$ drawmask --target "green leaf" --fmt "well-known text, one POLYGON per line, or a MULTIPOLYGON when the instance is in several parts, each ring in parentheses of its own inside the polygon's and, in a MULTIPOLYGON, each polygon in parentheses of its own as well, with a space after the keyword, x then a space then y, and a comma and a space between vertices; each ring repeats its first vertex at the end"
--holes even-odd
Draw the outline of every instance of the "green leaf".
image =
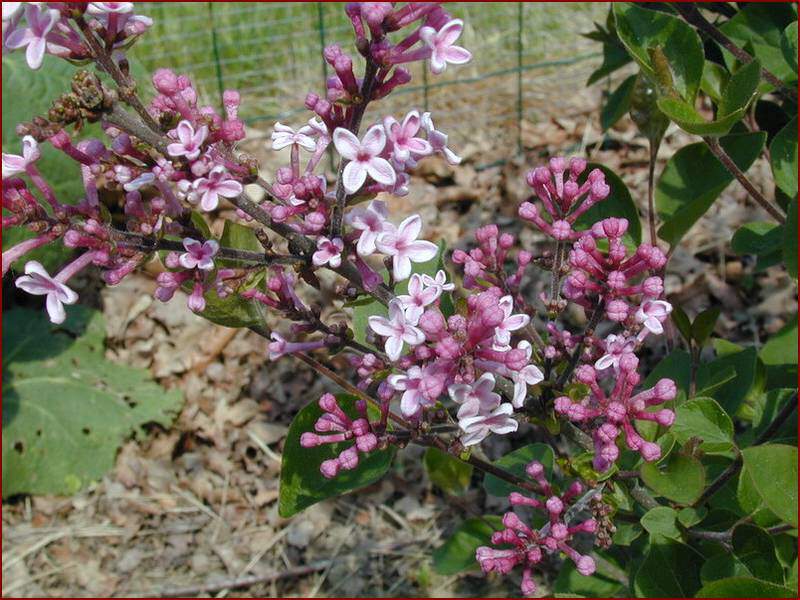
POLYGON ((787 26, 782 35, 781 40, 781 48, 784 58, 789 65, 796 73, 798 69, 798 25, 797 21, 795 21, 788 26, 787 26))
POLYGON ((576 220, 575 229, 588 229, 597 221, 610 217, 626 218, 629 224, 627 232, 623 239, 629 244, 637 245, 641 243, 641 225, 638 210, 626 185, 618 175, 605 166, 595 163, 589 163, 586 169, 578 181, 583 183, 593 169, 598 168, 603 171, 607 183, 611 189, 609 196, 604 200, 595 204, 576 220))
POLYGON ((691 437, 696 437, 702 440, 700 447, 706 454, 727 453, 733 448, 733 425, 730 418, 713 398, 695 398, 679 406, 676 411, 676 419, 670 431, 680 444, 685 444, 691 437))
POLYGON ((720 314, 720 307, 712 307, 702 312, 696 316, 691 326, 692 332, 692 336, 698 346, 702 347, 713 331, 720 314))
POLYGON ((796 527, 798 526, 797 469, 798 451, 796 447, 779 444, 768 444, 744 449, 742 453, 746 472, 762 499, 765 505, 782 520, 796 527))
POLYGON ((698 508, 690 507, 685 507, 678 512, 678 521, 685 527, 691 527, 699 523, 705 518, 708 510, 703 507, 698 508))
POLYGON ((738 68, 730 78, 718 107, 718 117, 725 117, 737 113, 741 114, 749 105, 755 96, 760 76, 761 66, 759 60, 754 60, 749 63, 738 68))
POLYGON ((209 226, 204 217, 202 213, 193 210, 190 214, 190 220, 192 224, 203 236, 207 240, 213 237, 210 230, 209 226))
POLYGON ((786 587, 749 577, 737 576, 710 582, 702 587, 697 593, 696 597, 701 598, 791 598, 796 597, 796 593, 786 587))
MULTIPOLYGON (((290 425, 282 455, 279 492, 279 513, 281 517, 287 518, 327 498, 338 496, 367 486, 381 479, 389 469, 395 452, 395 447, 372 451, 368 455, 360 454, 357 468, 348 471, 342 470, 335 478, 326 479, 319 470, 322 462, 335 457, 354 443, 349 441, 337 444, 325 444, 312 448, 303 448, 300 444, 301 435, 306 432, 314 431, 314 425, 323 413, 317 402, 313 401, 300 410, 290 425)), ((352 418, 359 416, 355 406, 356 397, 340 393, 336 397, 341 409, 352 418)))
POLYGON ((770 535, 762 528, 748 524, 737 525, 733 532, 732 543, 734 554, 746 567, 751 575, 759 579, 780 584, 784 583, 783 570, 777 559, 774 544, 770 535))
POLYGON ((431 481, 446 492, 457 495, 465 493, 469 485, 474 467, 467 463, 458 460, 449 454, 430 446, 425 452, 423 460, 426 470, 431 481))
POLYGON ((674 509, 664 506, 660 506, 648 510, 641 518, 641 525, 652 535, 660 535, 664 537, 680 541, 681 534, 677 526, 677 513, 674 509))
MULTIPOLYGON (((553 450, 548 444, 534 443, 508 453, 493 463, 493 464, 521 477, 527 478, 525 467, 531 462, 536 460, 542 463, 547 473, 551 473, 555 459, 553 450)), ((484 480, 484 487, 487 493, 500 497, 504 497, 515 491, 525 493, 525 490, 487 473, 484 480)))
POLYGON ((671 315, 672 320, 681 335, 687 344, 691 344, 692 340, 691 329, 691 323, 685 312, 680 306, 674 305, 671 315))
POLYGON ((603 54, 603 60, 601 66, 591 73, 586 84, 588 87, 617 70, 631 62, 631 59, 624 47, 617 43, 605 43, 602 50, 603 54))
POLYGON ((779 387, 796 387, 797 380, 798 342, 797 315, 795 315, 783 328, 769 338, 759 352, 759 356, 766 367, 767 373, 767 390, 779 387))
POLYGON ((701 364, 697 373, 697 390, 709 390, 706 395, 713 393, 714 397, 728 414, 735 414, 755 382, 757 353, 755 348, 746 348, 736 352, 723 355, 719 350, 720 342, 715 342, 718 358, 710 362, 701 364), (729 378, 732 368, 735 376, 733 380, 729 378))
POLYGON ((453 575, 470 568, 477 568, 478 564, 475 558, 475 553, 478 547, 489 544, 491 536, 495 531, 502 529, 502 519, 497 516, 488 516, 483 518, 477 517, 466 519, 443 545, 434 550, 432 556, 434 570, 441 575, 453 575))
POLYGON ((651 542, 647 556, 636 573, 633 585, 637 597, 692 597, 700 586, 699 572, 700 566, 700 556, 690 547, 657 535, 651 535, 651 542))
POLYGON ((8 497, 20 493, 70 495, 102 477, 114 464, 117 449, 130 435, 144 436, 143 426, 152 422, 168 428, 182 406, 182 396, 178 390, 168 391, 152 381, 148 372, 108 361, 104 356, 105 326, 102 315, 80 306, 70 307, 68 320, 61 327, 50 324, 44 312, 19 308, 3 313, 3 345, 7 349, 3 364, 3 496, 8 497))
MULTIPOLYGON (((223 231, 220 241, 220 246, 235 249, 264 253, 264 249, 256 237, 254 229, 230 220, 225 220, 223 231)), ((248 262, 234 259, 219 259, 218 262, 222 265, 235 267, 253 264, 248 262)))
POLYGON ((659 70, 664 68, 653 61, 653 49, 659 49, 668 63, 671 77, 675 87, 682 97, 690 102, 694 100, 701 81, 704 62, 704 55, 701 41, 697 33, 681 19, 663 12, 653 11, 631 3, 615 3, 613 7, 618 35, 632 57, 652 79, 659 81, 659 70))
POLYGON ((733 554, 723 553, 711 557, 703 564, 700 574, 701 582, 705 585, 712 581, 741 576, 748 577, 752 575, 747 567, 733 554))
POLYGON ((620 546, 629 546, 642 534, 643 530, 640 524, 628 522, 618 522, 616 525, 616 530, 612 538, 613 544, 620 546))
POLYGON ((623 81, 615 91, 610 95, 602 109, 600 118, 602 131, 605 132, 620 120, 630 108, 631 96, 636 79, 636 75, 631 75, 623 81))
POLYGON ((729 79, 729 75, 726 69, 721 65, 711 61, 705 60, 701 83, 701 90, 718 103, 721 99, 724 91, 729 79))
POLYGON ((745 224, 738 229, 731 240, 731 248, 738 254, 751 254, 758 257, 757 270, 761 270, 780 262, 784 235, 784 227, 775 223, 758 221, 745 224))
MULTIPOLYGON (((788 196, 796 199, 798 192, 798 138, 797 134, 798 124, 797 115, 776 134, 770 145, 770 161, 776 185, 788 196)), ((798 250, 795 245, 795 256, 798 250)))
MULTIPOLYGON (((205 296, 206 306, 201 316, 214 323, 222 326, 234 328, 244 328, 254 326, 263 325, 264 321, 263 310, 257 301, 245 299, 238 292, 221 299, 215 289, 207 292, 205 296)), ((254 287, 252 281, 263 277, 263 272, 252 276, 251 282, 244 287, 254 287)))
MULTIPOLYGON (((754 404, 752 422, 752 428, 749 432, 754 440, 765 431, 789 401, 796 404, 797 400, 794 396, 796 389, 774 389, 760 395, 756 400, 754 404)), ((788 419, 780 429, 770 438, 773 443, 782 442, 796 445, 797 439, 797 423, 792 419, 788 419)))
POLYGON ((680 404, 681 396, 685 397, 690 382, 691 364, 691 357, 685 350, 675 350, 661 360, 650 372, 643 383, 641 388, 646 389, 652 387, 662 378, 668 378, 674 380, 678 389, 678 396, 676 399, 676 404, 680 404))
MULTIPOLYGON (((733 180, 733 176, 718 159, 713 156, 705 143, 701 142, 683 147, 670 159, 662 172, 655 190, 655 199, 659 217, 665 222, 659 230, 659 237, 674 246, 709 208, 714 201, 733 180)), ((723 137, 720 142, 724 150, 743 171, 748 170, 760 153, 767 135, 762 132, 744 134, 735 134, 723 137)))
POLYGON ((668 458, 657 465, 652 463, 645 463, 641 468, 641 476, 646 485, 657 494, 680 504, 689 505, 700 496, 705 485, 705 472, 701 463, 692 456, 677 452, 673 452, 668 458))
MULTIPOLYGON (((797 20, 797 15, 791 4, 775 3, 760 4, 756 3, 749 3, 728 21, 720 25, 719 29, 735 43, 741 47, 749 46, 749 50, 763 66, 785 82, 793 82, 797 80, 797 71, 788 62, 782 49, 783 32, 790 23, 797 20)), ((737 61, 728 51, 723 48, 723 55, 729 68, 737 61)), ((772 88, 767 84, 765 91, 772 88)))
POLYGON ((797 279, 798 275, 798 201, 795 197, 791 202, 787 214, 787 221, 784 230, 783 241, 782 245, 783 251, 783 259, 790 277, 797 279))
POLYGON ((659 109, 682 129, 691 134, 702 136, 721 136, 727 134, 731 129, 742 117, 745 113, 745 108, 741 108, 729 114, 719 115, 717 119, 710 121, 703 118, 692 105, 679 98, 667 97, 658 98, 657 104, 659 109))

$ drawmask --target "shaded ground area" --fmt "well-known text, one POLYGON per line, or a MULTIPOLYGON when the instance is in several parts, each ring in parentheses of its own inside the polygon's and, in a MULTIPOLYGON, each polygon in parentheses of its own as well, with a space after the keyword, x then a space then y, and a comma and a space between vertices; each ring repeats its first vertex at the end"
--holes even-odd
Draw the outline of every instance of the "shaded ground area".
MULTIPOLYGON (((505 506, 485 497, 478 484, 465 498, 445 497, 427 481, 420 460, 421 452, 412 448, 400 453, 390 476, 362 492, 322 503, 287 521, 277 515, 278 477, 283 439, 294 412, 333 387, 291 357, 273 363, 266 361, 266 342, 252 333, 217 327, 186 311, 184 297, 165 305, 152 299, 156 266, 100 293, 98 302, 106 315, 109 359, 146 368, 166 387, 180 387, 186 404, 173 429, 152 431, 148 439, 129 441, 120 451, 115 470, 90 489, 71 498, 23 497, 3 505, 3 595, 25 596, 162 595, 181 587, 184 595, 300 596, 517 595, 518 581, 481 578, 477 573, 448 577, 437 576, 430 567, 430 553, 466 515, 500 513, 505 506), (260 580, 233 591, 226 584, 243 576, 260 580)), ((612 131, 601 147, 593 99, 587 97, 586 108, 561 119, 524 125, 522 133, 527 155, 502 165, 475 169, 498 159, 479 138, 463 150, 466 163, 456 169, 437 161, 424 162, 407 198, 390 201, 396 219, 413 211, 421 213, 429 239, 444 239, 450 247, 467 247, 474 227, 493 221, 519 235, 523 245, 537 253, 544 249, 542 237, 513 219, 519 202, 529 195, 522 174, 551 154, 589 147, 591 159, 618 170, 645 214, 647 149, 631 128, 612 131)), ((751 344, 778 330, 797 309, 793 288, 781 268, 756 274, 752 263, 730 254, 728 243, 739 224, 763 217, 745 199, 745 192, 734 183, 690 233, 684 246, 674 254, 666 280, 667 295, 691 314, 714 304, 724 309, 716 333, 736 342, 751 344)), ((517 434, 493 442, 485 449, 490 459, 536 438, 536 431, 523 427, 517 434)), ((672 132, 661 150, 661 163, 688 140, 683 133, 672 132)), ((762 159, 750 170, 756 181, 763 182, 769 166, 762 159)), ((528 284, 531 298, 546 279, 533 271, 528 284)), ((652 348, 653 362, 666 351, 664 346, 652 348)), ((334 360, 343 373, 349 370, 343 358, 334 360)), ((96 282, 86 281, 87 289, 97 289, 96 282)), ((577 327, 582 315, 571 314, 577 327)))

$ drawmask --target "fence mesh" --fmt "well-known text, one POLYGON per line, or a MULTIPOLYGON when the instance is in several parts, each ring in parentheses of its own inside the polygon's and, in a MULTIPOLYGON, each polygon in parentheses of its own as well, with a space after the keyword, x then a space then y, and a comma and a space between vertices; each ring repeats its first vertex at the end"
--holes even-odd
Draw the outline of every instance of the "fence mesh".
MULTIPOLYGON (((452 142, 462 145, 478 130, 498 147, 520 150, 522 122, 536 122, 566 108, 598 59, 597 45, 579 34, 592 29, 592 21, 603 20, 607 7, 596 3, 464 3, 448 3, 448 12, 466 21, 461 43, 473 52, 471 64, 449 68, 443 75, 432 77, 421 64, 412 65, 412 82, 382 102, 381 112, 386 114, 413 106, 432 110, 437 125, 450 134, 452 142)), ((139 45, 136 57, 149 69, 164 65, 192 76, 206 102, 220 105, 222 90, 236 87, 243 95, 241 114, 255 135, 268 135, 275 120, 298 124, 306 112, 302 104, 307 91, 322 92, 328 71, 321 55, 322 48, 336 42, 352 54, 352 30, 341 2, 262 3, 258 2, 156 2, 147 4, 147 14, 156 21, 147 43, 139 45)))

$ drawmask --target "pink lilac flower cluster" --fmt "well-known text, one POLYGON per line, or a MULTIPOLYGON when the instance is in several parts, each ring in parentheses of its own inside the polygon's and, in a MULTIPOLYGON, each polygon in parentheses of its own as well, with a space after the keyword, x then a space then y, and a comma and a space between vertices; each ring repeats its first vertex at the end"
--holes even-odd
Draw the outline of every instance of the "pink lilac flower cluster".
POLYGON ((300 443, 303 448, 311 448, 326 444, 338 444, 348 442, 354 442, 349 446, 340 452, 337 457, 323 461, 320 466, 320 472, 327 478, 334 478, 341 470, 352 470, 358 466, 360 455, 365 455, 376 449, 379 444, 379 439, 373 430, 373 426, 368 419, 366 403, 362 400, 356 401, 356 409, 360 416, 352 420, 339 405, 335 397, 331 393, 326 393, 319 399, 319 405, 323 413, 315 423, 314 428, 316 432, 305 432, 301 435, 300 443))
POLYGON ((491 546, 482 546, 476 549, 476 559, 485 573, 494 572, 508 574, 518 566, 522 566, 521 592, 525 595, 531 595, 537 590, 533 577, 533 569, 548 555, 562 553, 574 562, 579 573, 588 576, 595 572, 595 562, 590 556, 582 554, 572 546, 576 535, 583 533, 592 534, 598 530, 597 522, 592 518, 577 522, 575 517, 597 493, 593 490, 584 495, 584 486, 576 480, 560 495, 556 493, 553 487, 546 479, 544 466, 539 461, 534 461, 526 466, 526 472, 538 485, 539 492, 536 497, 514 492, 507 498, 512 506, 528 507, 546 512, 549 520, 542 528, 536 529, 528 525, 512 510, 503 515, 503 529, 494 533, 491 538, 491 546))
POLYGON ((27 64, 33 69, 40 69, 45 53, 72 60, 84 60, 91 57, 91 53, 70 17, 79 15, 85 26, 93 31, 112 49, 125 49, 152 25, 152 19, 134 13, 134 4, 130 2, 92 2, 88 3, 66 2, 2 2, 2 42, 4 52, 25 49, 27 64))
POLYGON ((633 395, 633 391, 642 379, 637 371, 639 360, 632 352, 621 354, 613 376, 615 382, 612 390, 607 394, 598 383, 598 373, 596 368, 588 365, 581 365, 576 369, 575 380, 589 387, 590 394, 579 401, 574 401, 565 395, 556 398, 553 409, 575 423, 591 423, 592 434, 595 450, 593 465, 597 471, 607 471, 619 457, 618 439, 622 433, 628 448, 639 453, 645 461, 656 461, 662 456, 659 444, 645 440, 636 429, 634 420, 651 421, 665 427, 671 426, 675 418, 673 410, 663 408, 654 412, 648 409, 674 399, 677 393, 677 388, 673 380, 665 378, 660 380, 652 387, 633 395))
POLYGON ((517 430, 518 422, 513 416, 514 410, 522 407, 528 394, 528 388, 542 381, 544 375, 532 361, 532 348, 529 342, 522 340, 512 347, 512 334, 528 324, 529 316, 514 313, 512 298, 495 287, 470 295, 465 302, 466 313, 444 316, 442 302, 443 294, 448 290, 445 271, 441 271, 434 277, 414 274, 409 283, 409 293, 390 302, 388 317, 374 316, 369 318, 370 329, 383 338, 385 352, 399 372, 391 375, 381 385, 380 391, 386 398, 400 394, 400 409, 404 417, 419 420, 425 409, 430 409, 447 396, 458 408, 457 413, 462 445, 469 446, 478 444, 491 433, 506 434, 517 430), (499 376, 514 386, 511 401, 505 403, 494 389, 499 376))

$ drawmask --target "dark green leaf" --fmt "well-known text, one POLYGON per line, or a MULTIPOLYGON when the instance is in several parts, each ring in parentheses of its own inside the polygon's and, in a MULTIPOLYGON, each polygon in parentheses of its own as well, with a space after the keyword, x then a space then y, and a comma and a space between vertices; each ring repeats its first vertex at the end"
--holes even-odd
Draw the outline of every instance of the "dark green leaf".
POLYGON ((781 226, 771 222, 757 221, 742 225, 735 233, 731 241, 731 248, 738 254, 766 255, 772 253, 781 248, 783 236, 783 229, 781 226))
POLYGON ((756 93, 756 89, 760 78, 760 72, 761 66, 758 60, 754 60, 738 68, 730 78, 718 107, 718 117, 725 117, 736 113, 740 113, 747 108, 756 93))
POLYGON ((783 32, 781 40, 781 48, 784 58, 789 65, 796 73, 798 69, 798 25, 797 21, 793 21, 783 32))
POLYGON ((636 79, 630 100, 630 115, 642 135, 647 138, 652 148, 658 147, 670 122, 668 118, 660 111, 657 105, 658 93, 654 84, 641 70, 636 79))
POLYGON ((613 544, 621 546, 629 546, 642 534, 643 530, 640 524, 628 522, 618 522, 616 525, 616 530, 612 538, 613 544))
MULTIPOLYGON (((753 439, 761 435, 769 426, 788 402, 797 403, 797 398, 793 396, 797 389, 773 389, 759 396, 754 403, 751 434, 753 439)), ((782 442, 796 444, 797 438, 797 424, 795 419, 788 419, 771 439, 773 443, 782 442)))
POLYGON ((147 371, 108 361, 104 356, 105 323, 101 314, 80 306, 70 307, 68 320, 61 326, 51 325, 44 312, 21 309, 6 311, 3 316, 3 345, 7 349, 3 364, 3 497, 21 493, 70 495, 103 476, 114 464, 117 448, 132 435, 145 435, 144 424, 155 423, 168 428, 182 406, 182 395, 176 390, 167 391, 151 380, 147 371))
POLYGON ((732 577, 750 577, 751 573, 748 569, 734 554, 723 553, 718 555, 710 557, 703 565, 700 572, 701 582, 705 585, 711 582, 732 577))
MULTIPOLYGON (((676 245, 697 220, 705 213, 714 201, 733 180, 733 176, 711 153, 705 144, 701 142, 682 147, 668 162, 656 186, 655 197, 658 213, 664 224, 659 230, 659 236, 672 245, 676 245)), ((722 147, 737 165, 745 172, 759 155, 766 137, 763 132, 745 134, 736 134, 723 137, 720 141, 722 147)))
POLYGON ((779 387, 796 387, 797 380, 798 342, 797 315, 795 315, 786 326, 770 337, 761 349, 759 355, 767 369, 767 390, 779 387))
POLYGON ((705 395, 711 394, 728 414, 735 414, 755 382, 757 353, 755 348, 748 348, 732 353, 721 355, 719 350, 720 342, 715 342, 718 358, 710 362, 701 364, 697 373, 697 389, 702 390, 712 390, 705 395), (729 377, 733 368, 735 377, 731 380, 729 377))
POLYGON ((664 537, 680 541, 681 534, 677 526, 677 514, 675 510, 669 507, 664 506, 660 506, 648 510, 641 518, 641 525, 652 535, 660 535, 664 537))
POLYGON ((425 453, 423 461, 430 479, 433 483, 448 493, 459 495, 464 493, 468 488, 473 470, 472 465, 458 460, 450 455, 430 446, 425 453))
POLYGON ((728 453, 733 447, 733 425, 730 418, 713 398, 694 398, 679 406, 676 411, 676 419, 670 431, 680 444, 685 444, 691 437, 696 437, 702 440, 700 447, 706 454, 721 453, 728 453))
POLYGON ((631 59, 625 48, 618 43, 607 43, 603 45, 603 61, 600 67, 590 74, 586 84, 588 86, 593 84, 631 62, 631 59))
POLYGON ((784 521, 796 527, 798 523, 797 470, 798 451, 796 447, 779 444, 768 444, 744 449, 742 453, 746 472, 762 499, 765 505, 784 521))
POLYGON ((699 572, 700 566, 700 556, 690 547, 657 535, 651 535, 651 541, 648 553, 636 574, 634 581, 634 589, 638 597, 692 597, 700 586, 699 572))
POLYGON ((759 579, 776 583, 783 584, 783 570, 778 561, 775 551, 775 547, 770 535, 762 528, 748 524, 737 525, 733 532, 732 543, 734 554, 747 568, 750 574, 759 579))
POLYGON ((602 109, 601 114, 601 123, 602 131, 606 131, 619 121, 629 109, 631 100, 631 95, 634 85, 636 79, 636 75, 631 75, 623 81, 615 91, 610 95, 602 109))
MULTIPOLYGON (((232 248, 237 250, 241 250, 264 253, 264 249, 256 237, 254 229, 227 219, 224 224, 223 232, 219 242, 222 247, 232 248)), ((234 267, 253 264, 245 261, 241 261, 233 259, 219 259, 218 261, 221 265, 232 266, 234 267)))
POLYGON ((791 202, 787 214, 787 221, 784 230, 783 241, 782 245, 783 251, 783 259, 790 276, 796 279, 798 276, 798 201, 795 197, 791 202))
POLYGON ((470 568, 477 568, 478 564, 475 558, 475 553, 478 547, 489 544, 491 536, 496 530, 502 529, 502 519, 497 516, 488 516, 483 518, 475 517, 467 519, 461 524, 447 541, 433 552, 432 557, 434 570, 441 575, 453 575, 470 568))
POLYGON ((702 521, 705 517, 708 511, 703 507, 697 508, 689 507, 685 507, 678 512, 678 521, 685 527, 691 527, 702 521))
POLYGON ((691 329, 691 322, 683 309, 679 306, 673 304, 673 309, 671 315, 672 320, 681 335, 687 344, 691 344, 692 340, 691 329))
POLYGON ((238 292, 221 299, 214 289, 205 294, 206 306, 201 316, 216 324, 233 328, 242 328, 263 325, 264 319, 262 309, 257 301, 245 299, 238 292))
POLYGON ((675 401, 678 406, 681 402, 681 398, 685 398, 689 386, 691 369, 691 357, 685 350, 675 350, 659 362, 649 373, 642 385, 643 388, 648 388, 653 386, 662 378, 669 378, 673 380, 678 388, 678 396, 675 401))
POLYGON ((701 348, 713 332, 720 313, 720 308, 716 307, 712 307, 702 312, 696 316, 692 324, 692 337, 701 348))
MULTIPOLYGON (((497 466, 503 468, 520 477, 527 478, 525 468, 531 462, 536 460, 542 463, 547 473, 552 473, 554 461, 554 454, 552 448, 546 444, 537 443, 528 445, 508 453, 493 463, 497 466)), ((484 481, 484 487, 488 494, 500 497, 504 497, 515 491, 525 493, 525 490, 498 478, 492 475, 486 474, 484 481)))
MULTIPOLYGON (((314 425, 323 412, 314 400, 303 408, 294 418, 289 428, 283 451, 280 478, 279 503, 279 514, 284 518, 289 517, 320 501, 365 487, 382 478, 390 468, 395 449, 393 445, 385 450, 376 450, 365 456, 361 453, 359 463, 355 469, 347 471, 343 470, 335 478, 327 479, 321 474, 319 469, 322 462, 337 456, 353 443, 325 444, 312 448, 303 448, 300 444, 301 434, 314 430, 314 425)), ((342 394, 336 396, 340 406, 351 418, 359 415, 355 407, 355 397, 342 394)))
POLYGON ((729 79, 729 75, 726 69, 722 65, 706 60, 704 66, 701 84, 701 89, 716 102, 720 101, 729 79))
POLYGON ((791 598, 796 597, 796 593, 785 587, 753 578, 739 576, 713 581, 702 587, 697 593, 696 597, 701 598, 791 598))
POLYGON ((583 183, 591 170, 597 167, 603 171, 607 183, 611 189, 609 196, 604 200, 595 204, 575 221, 575 229, 588 229, 596 222, 605 218, 612 217, 626 218, 629 224, 627 233, 623 238, 637 246, 641 241, 641 224, 637 208, 626 185, 618 175, 604 165, 589 163, 584 173, 578 180, 583 183))
POLYGON ((213 237, 211 233, 210 229, 203 215, 200 212, 192 210, 190 215, 190 219, 193 226, 194 225, 203 236, 204 239, 210 239, 213 237))
POLYGON ((682 129, 691 134, 702 136, 721 136, 727 134, 731 129, 742 117, 745 113, 745 108, 741 108, 729 114, 719 115, 717 119, 710 121, 703 118, 692 105, 678 98, 668 97, 658 98, 657 104, 659 109, 682 129))
POLYGON ((674 86, 683 98, 692 102, 698 90, 703 72, 704 56, 701 41, 695 30, 679 18, 662 12, 653 11, 631 3, 615 3, 613 7, 618 35, 630 54, 651 78, 658 82, 660 65, 656 64, 652 57, 652 49, 658 49, 666 59, 674 86))
MULTIPOLYGON (((772 169, 776 184, 789 198, 796 198, 798 191, 798 140, 797 133, 798 123, 796 115, 786 126, 782 128, 774 138, 770 146, 770 157, 772 169)), ((798 250, 795 246, 795 255, 798 250)))
POLYGON ((694 457, 674 451, 668 458, 657 465, 652 463, 645 463, 641 469, 641 476, 646 485, 657 494, 684 505, 690 504, 699 497, 703 490, 705 483, 705 474, 702 464, 694 457))

